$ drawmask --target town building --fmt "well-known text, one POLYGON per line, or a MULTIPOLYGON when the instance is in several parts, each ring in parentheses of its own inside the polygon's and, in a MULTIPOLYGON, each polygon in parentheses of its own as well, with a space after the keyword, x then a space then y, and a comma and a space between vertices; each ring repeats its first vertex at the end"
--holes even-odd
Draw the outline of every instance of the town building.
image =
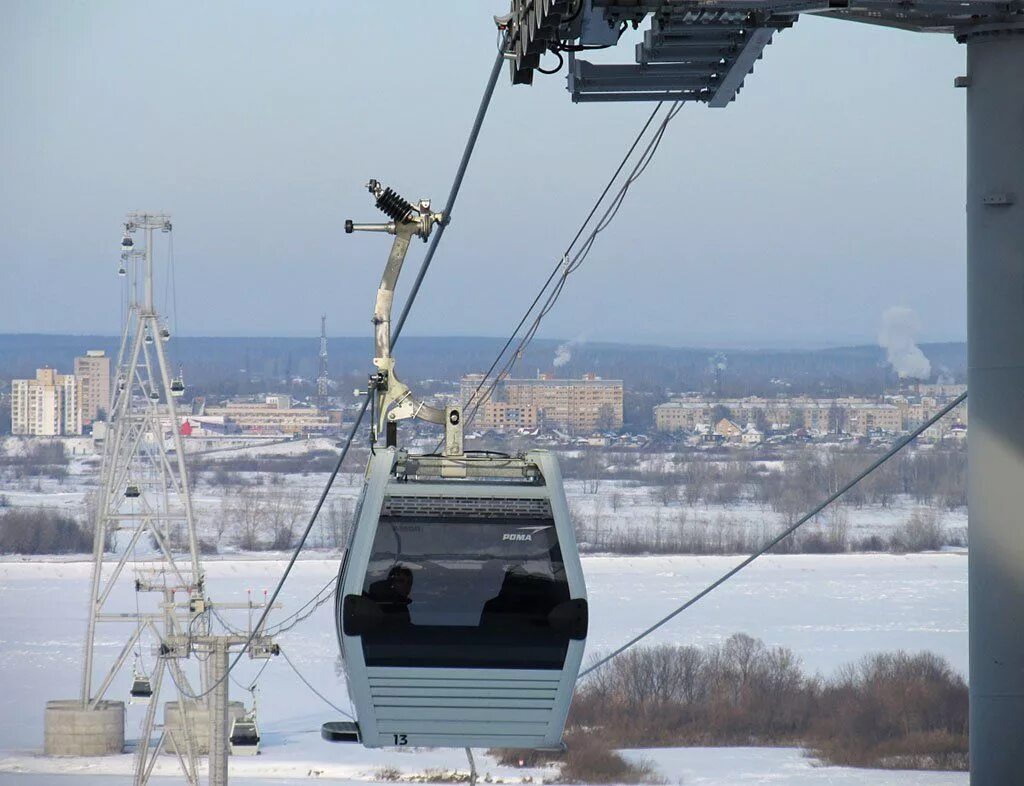
MULTIPOLYGON (((737 422, 746 422, 764 437, 766 431, 791 432, 802 428, 809 434, 847 434, 860 437, 903 433, 917 427, 938 413, 951 399, 964 391, 961 385, 920 385, 932 395, 909 394, 890 395, 881 400, 857 397, 817 398, 798 396, 774 399, 755 397, 740 399, 710 399, 695 395, 682 396, 654 407, 655 425, 658 431, 671 432, 709 433, 723 418, 737 422)), ((934 426, 923 435, 925 439, 963 438, 967 424, 967 404, 963 403, 955 408, 949 417, 934 426), (955 424, 958 433, 951 434, 955 424)), ((751 432, 746 442, 753 443, 758 437, 751 432)))
POLYGON ((74 358, 74 374, 81 382, 82 426, 88 426, 102 415, 106 416, 110 405, 110 382, 111 378, 110 359, 103 350, 88 350, 85 356, 74 358))
MULTIPOLYGON (((559 379, 540 373, 536 379, 507 379, 496 388, 490 399, 501 404, 488 408, 489 402, 481 406, 473 421, 474 428, 502 429, 540 425, 580 434, 621 429, 623 422, 623 382, 619 380, 605 380, 593 374, 586 374, 579 379, 559 379)), ((479 373, 464 376, 461 382, 461 399, 465 407, 483 378, 479 373)), ((486 384, 481 392, 488 390, 486 384)))
POLYGON ((536 429, 539 421, 539 413, 536 406, 529 405, 525 406, 513 405, 505 401, 496 401, 492 399, 487 401, 480 406, 475 415, 473 425, 478 428, 501 430, 528 429, 536 429))
POLYGON ((218 406, 202 406, 197 415, 223 419, 224 423, 236 427, 240 433, 257 434, 275 433, 292 435, 327 432, 340 425, 337 417, 328 412, 322 413, 311 407, 296 407, 289 395, 269 395, 262 401, 230 401, 218 406))
POLYGON ((82 431, 81 393, 79 380, 73 375, 61 375, 53 369, 37 369, 35 380, 20 379, 12 380, 11 407, 11 430, 14 435, 48 436, 80 435, 82 431))

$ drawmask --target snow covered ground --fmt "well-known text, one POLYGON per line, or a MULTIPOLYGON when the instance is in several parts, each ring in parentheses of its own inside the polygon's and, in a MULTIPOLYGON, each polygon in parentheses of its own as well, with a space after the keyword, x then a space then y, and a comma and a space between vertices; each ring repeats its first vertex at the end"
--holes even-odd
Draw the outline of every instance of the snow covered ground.
MULTIPOLYGON (((652 542, 657 531, 669 541, 683 529, 738 533, 741 542, 755 543, 786 527, 786 517, 763 505, 747 500, 727 505, 699 503, 691 506, 677 498, 666 502, 662 487, 613 480, 591 481, 570 480, 566 484, 568 501, 580 531, 580 541, 586 549, 591 539, 600 544, 613 533, 633 532, 641 535, 642 542, 652 542)), ((326 482, 328 473, 318 472, 267 475, 253 472, 232 472, 239 485, 212 485, 208 475, 201 479, 193 493, 199 537, 230 553, 237 538, 237 525, 231 523, 218 538, 218 523, 225 518, 225 503, 241 494, 267 495, 284 494, 294 501, 304 519, 326 482)), ((914 515, 922 513, 935 518, 951 541, 966 539, 967 514, 964 508, 949 510, 917 504, 909 495, 897 495, 890 506, 841 506, 821 515, 804 530, 828 532, 837 515, 851 544, 877 534, 884 539, 914 515)), ((0 495, 9 506, 52 508, 82 520, 87 495, 95 490, 98 479, 98 458, 77 456, 70 461, 69 475, 61 482, 48 477, 0 481, 0 495)), ((333 442, 320 439, 225 451, 209 456, 210 460, 275 456, 301 457, 306 451, 330 448, 333 442)), ((334 505, 338 515, 347 516, 353 508, 363 483, 360 470, 339 473, 329 496, 328 513, 334 505)), ((310 546, 316 547, 329 541, 323 521, 311 536, 310 546)))
MULTIPOLYGON (((809 670, 830 673, 843 664, 876 650, 934 650, 961 672, 967 671, 966 558, 961 554, 907 555, 776 556, 765 558, 652 637, 650 642, 709 643, 741 631, 795 650, 809 670)), ((131 756, 52 760, 40 756, 44 701, 77 696, 89 565, 81 562, 8 560, 0 564, 0 782, 33 786, 51 783, 112 784, 128 782, 131 756)), ((262 757, 232 760, 234 783, 299 783, 315 777, 326 783, 370 781, 383 766, 396 767, 409 776, 429 769, 466 767, 461 751, 369 752, 354 746, 330 745, 319 740, 319 725, 338 716, 306 688, 282 658, 273 659, 259 683, 258 701, 265 746, 262 757)), ((589 653, 606 651, 635 633, 736 562, 736 557, 589 557, 584 560, 592 605, 589 653)), ((711 786, 738 784, 964 786, 967 774, 877 772, 816 767, 797 750, 723 749, 654 750, 632 754, 650 757, 667 782, 711 786)), ((300 672, 338 706, 348 708, 344 682, 336 673, 337 648, 329 603, 279 640, 300 672)), ((220 602, 244 601, 250 588, 259 597, 278 580, 283 565, 275 559, 210 560, 207 564, 208 590, 220 602)), ((337 571, 336 559, 300 560, 282 595, 281 619, 314 595, 337 571)), ((103 626, 97 658, 109 664, 124 634, 113 623, 103 626)), ((479 770, 512 782, 551 775, 542 771, 503 770, 484 757, 479 770)), ((231 688, 233 697, 250 700, 245 690, 261 664, 243 660, 231 688)), ((112 595, 115 606, 134 611, 135 596, 128 576, 112 595)), ((143 709, 129 705, 127 727, 129 740, 137 734, 143 709)), ((111 690, 113 696, 126 696, 128 675, 124 673, 111 690)), ((173 758, 167 757, 160 772, 173 775, 173 758)), ((234 613, 234 622, 245 626, 244 614, 234 613)))

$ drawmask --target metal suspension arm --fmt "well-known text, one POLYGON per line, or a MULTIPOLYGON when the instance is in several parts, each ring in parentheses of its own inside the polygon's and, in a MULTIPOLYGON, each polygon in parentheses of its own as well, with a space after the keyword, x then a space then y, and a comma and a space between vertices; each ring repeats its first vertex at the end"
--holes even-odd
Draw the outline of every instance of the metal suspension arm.
POLYGON ((417 399, 407 385, 400 381, 395 372, 395 360, 391 353, 391 317, 396 286, 412 239, 417 236, 426 241, 434 225, 443 221, 443 214, 430 212, 430 200, 420 200, 415 207, 389 188, 383 188, 377 180, 371 180, 367 188, 376 198, 376 206, 393 220, 385 224, 356 224, 349 220, 345 224, 346 233, 361 231, 385 232, 395 236, 377 293, 373 318, 375 341, 375 356, 373 362, 378 371, 372 381, 376 398, 378 418, 374 425, 375 436, 384 431, 387 423, 410 418, 416 418, 441 425, 449 423, 445 411, 417 399))

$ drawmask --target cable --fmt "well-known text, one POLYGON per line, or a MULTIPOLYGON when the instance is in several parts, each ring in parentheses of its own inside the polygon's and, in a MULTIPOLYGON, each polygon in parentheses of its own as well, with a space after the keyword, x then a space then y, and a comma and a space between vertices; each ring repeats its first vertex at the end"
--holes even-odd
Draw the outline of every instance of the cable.
POLYGON ((563 253, 561 258, 511 334, 469 399, 463 406, 468 406, 476 396, 512 343, 562 266, 562 261, 566 258, 582 235, 585 229, 643 137, 661 107, 661 101, 655 107, 642 127, 616 169, 563 253))
POLYGON ((242 683, 233 676, 231 676, 231 681, 238 687, 243 690, 253 693, 255 690, 264 670, 265 670, 271 661, 271 658, 266 658, 264 662, 248 686, 242 683))
POLYGON ((560 71, 564 64, 564 57, 558 49, 552 49, 550 50, 558 59, 558 64, 551 69, 547 69, 541 68, 538 64, 537 69, 540 73, 547 75, 551 75, 560 71))
POLYGON ((299 671, 291 661, 283 648, 279 652, 284 659, 303 683, 317 696, 326 704, 339 713, 350 720, 355 720, 351 714, 340 708, 320 693, 299 671))
MULTIPOLYGON (((456 173, 445 208, 443 220, 437 228, 391 337, 391 349, 395 346, 428 269, 431 263, 439 241, 451 217, 451 213, 479 135, 480 129, 491 99, 504 58, 503 53, 498 52, 456 173)), ((372 396, 366 395, 335 465, 279 581, 263 609, 255 626, 222 677, 209 686, 206 690, 196 694, 178 688, 181 693, 189 698, 197 699, 208 695, 228 678, 262 628, 298 557, 301 552, 346 457, 371 400, 372 396)))
POLYGON ((503 51, 499 51, 493 65, 461 158, 443 212, 443 218, 435 232, 401 313, 392 332, 391 345, 392 350, 401 333, 411 308, 445 230, 451 219, 453 209, 490 103, 504 59, 503 51))
POLYGON ((296 612, 283 620, 267 634, 273 636, 279 636, 289 631, 308 618, 319 608, 334 597, 336 578, 332 577, 327 584, 311 599, 296 612), (303 612, 310 604, 314 605, 307 611, 303 612), (326 594, 321 595, 325 589, 329 590, 326 594))
MULTIPOLYGON (((614 219, 619 211, 630 188, 648 167, 661 143, 668 124, 680 112, 681 102, 674 102, 671 106, 624 183, 619 189, 576 255, 570 259, 568 253, 564 255, 543 286, 503 349, 464 407, 468 408, 476 398, 475 404, 465 423, 471 423, 481 406, 489 400, 497 386, 511 371, 515 363, 535 336, 543 319, 553 308, 562 293, 568 277, 582 265, 592 249, 597 237, 614 219), (493 381, 481 397, 476 397, 489 376, 551 283, 561 267, 561 275, 516 348, 493 381)), ((649 120, 648 125, 661 105, 660 101, 649 120)), ((634 149, 640 138, 639 136, 630 151, 634 149)), ((585 223, 573 243, 582 233, 585 223)), ((608 191, 607 187, 597 205, 608 191)))
POLYGON ((899 441, 884 454, 851 480, 816 506, 777 536, 671 612, 612 652, 607 656, 602 658, 579 674, 578 681, 615 658, 709 594, 759 558, 818 514, 895 456, 907 445, 938 422, 968 397, 966 391, 899 441))

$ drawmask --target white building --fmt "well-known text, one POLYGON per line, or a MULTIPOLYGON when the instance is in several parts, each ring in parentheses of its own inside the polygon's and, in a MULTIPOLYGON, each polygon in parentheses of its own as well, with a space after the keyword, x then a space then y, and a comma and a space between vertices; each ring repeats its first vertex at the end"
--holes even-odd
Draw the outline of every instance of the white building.
POLYGON ((74 375, 80 380, 81 390, 81 412, 83 425, 90 425, 101 413, 106 413, 110 406, 110 359, 103 350, 88 350, 84 357, 76 357, 74 361, 74 375))
POLYGON ((60 375, 53 369, 38 369, 34 380, 13 380, 11 402, 12 433, 16 435, 51 436, 80 435, 82 431, 81 388, 79 380, 73 375, 60 375))

